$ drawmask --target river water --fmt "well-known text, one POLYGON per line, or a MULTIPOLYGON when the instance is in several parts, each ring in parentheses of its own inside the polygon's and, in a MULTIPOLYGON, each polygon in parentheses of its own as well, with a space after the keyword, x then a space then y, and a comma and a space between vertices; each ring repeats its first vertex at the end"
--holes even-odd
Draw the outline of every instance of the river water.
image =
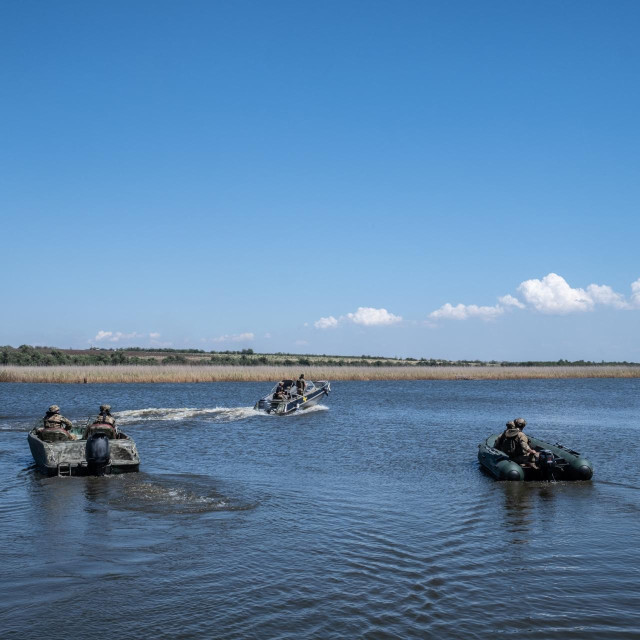
POLYGON ((322 405, 299 415, 279 417, 255 413, 251 405, 270 388, 270 383, 60 385, 1 384, 0 393, 0 637, 4 638, 260 638, 482 638, 591 639, 640 638, 640 380, 338 382, 322 405), (50 403, 57 403, 71 420, 84 419, 106 401, 114 406, 121 428, 134 438, 142 459, 141 472, 102 478, 46 478, 35 470, 25 434, 50 403), (484 475, 477 463, 477 443, 519 415, 528 419, 527 433, 580 450, 595 466, 593 481, 573 483, 503 483, 484 475))

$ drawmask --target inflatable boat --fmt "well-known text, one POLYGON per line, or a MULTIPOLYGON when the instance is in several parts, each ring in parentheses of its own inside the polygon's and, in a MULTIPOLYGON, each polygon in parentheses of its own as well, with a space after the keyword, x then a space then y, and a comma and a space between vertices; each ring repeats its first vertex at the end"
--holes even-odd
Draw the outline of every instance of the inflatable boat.
POLYGON ((593 474, 593 465, 578 452, 568 448, 558 443, 552 444, 533 437, 529 437, 529 445, 541 454, 536 461, 535 467, 519 464, 511 459, 507 454, 500 450, 495 448, 495 443, 500 434, 493 434, 478 446, 478 459, 483 468, 499 480, 519 481, 526 480, 590 480, 593 474))

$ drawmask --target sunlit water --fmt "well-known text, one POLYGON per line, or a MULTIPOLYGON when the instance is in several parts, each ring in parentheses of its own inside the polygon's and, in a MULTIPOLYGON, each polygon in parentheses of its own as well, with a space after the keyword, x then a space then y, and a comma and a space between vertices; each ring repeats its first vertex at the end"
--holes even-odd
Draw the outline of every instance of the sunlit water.
POLYGON ((285 417, 255 413, 252 404, 272 387, 270 383, 91 385, 1 384, 0 393, 0 637, 5 638, 467 638, 640 638, 640 380, 557 380, 547 381, 334 382, 332 395, 312 411, 285 417), (56 402, 71 420, 86 419, 103 402, 112 404, 123 429, 135 439, 142 460, 140 473, 102 478, 45 478, 34 469, 25 434, 49 404, 56 402), (477 467, 477 443, 518 415, 528 419, 527 432, 580 450, 595 464, 594 480, 586 483, 497 483, 477 467))

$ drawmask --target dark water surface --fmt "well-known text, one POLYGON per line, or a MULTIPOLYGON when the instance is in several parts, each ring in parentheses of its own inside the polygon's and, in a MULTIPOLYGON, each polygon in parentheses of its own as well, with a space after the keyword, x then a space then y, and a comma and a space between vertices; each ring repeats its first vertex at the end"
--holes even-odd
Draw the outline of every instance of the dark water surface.
POLYGON ((557 380, 547 381, 340 382, 324 405, 301 415, 280 417, 257 414, 250 407, 271 385, 257 383, 90 385, 1 384, 0 400, 0 638, 36 638, 486 638, 640 639, 640 380, 557 380), (54 401, 71 420, 84 419, 106 401, 118 412, 120 426, 135 439, 142 459, 141 473, 103 478, 45 478, 34 469, 25 433, 54 401), (528 419, 527 433, 579 449, 595 466, 594 480, 586 483, 500 483, 483 474, 476 463, 477 443, 518 415, 528 419))

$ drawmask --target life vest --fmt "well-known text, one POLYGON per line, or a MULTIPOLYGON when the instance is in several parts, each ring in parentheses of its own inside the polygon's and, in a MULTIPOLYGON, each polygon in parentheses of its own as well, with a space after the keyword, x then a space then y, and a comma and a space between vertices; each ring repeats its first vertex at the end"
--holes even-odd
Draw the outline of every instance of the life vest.
POLYGON ((110 426, 115 426, 115 419, 108 413, 100 413, 94 422, 94 424, 102 423, 112 425, 110 426))
POLYGON ((59 414, 47 414, 43 419, 43 424, 44 428, 63 428, 63 422, 59 414))
POLYGON ((523 448, 520 434, 517 434, 512 437, 507 437, 505 431, 496 439, 495 448, 499 449, 510 457, 515 457, 525 455, 527 455, 523 448))
POLYGON ((523 454, 518 437, 515 436, 510 438, 504 437, 502 443, 501 450, 505 453, 510 457, 512 457, 523 454))

